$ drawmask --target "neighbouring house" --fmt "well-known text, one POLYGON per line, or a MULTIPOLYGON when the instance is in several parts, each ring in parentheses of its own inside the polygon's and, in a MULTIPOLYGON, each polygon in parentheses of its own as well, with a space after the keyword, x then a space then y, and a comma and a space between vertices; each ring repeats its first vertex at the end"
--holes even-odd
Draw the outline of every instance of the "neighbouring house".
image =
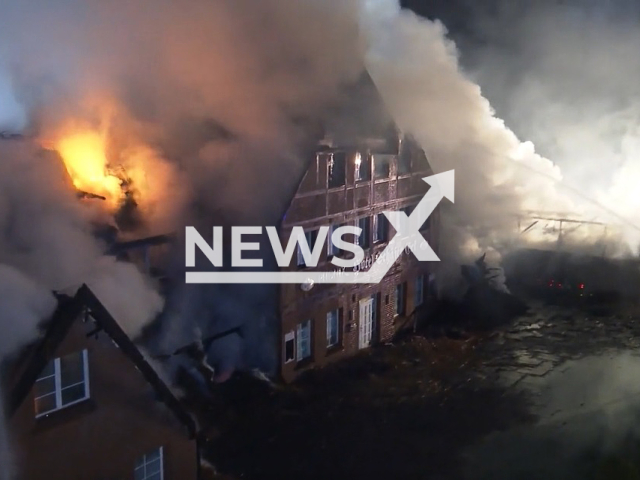
POLYGON ((197 427, 194 421, 144 356, 88 287, 82 286, 73 297, 60 295, 57 310, 46 324, 42 337, 28 347, 6 367, 7 419, 20 479, 31 480, 68 479, 115 480, 186 480, 199 478, 200 465, 197 427))

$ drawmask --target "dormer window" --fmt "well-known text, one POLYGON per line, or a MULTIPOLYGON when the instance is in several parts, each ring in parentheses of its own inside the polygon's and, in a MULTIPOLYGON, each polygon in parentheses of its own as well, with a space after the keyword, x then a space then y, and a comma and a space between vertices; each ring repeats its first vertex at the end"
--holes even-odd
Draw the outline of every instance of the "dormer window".
POLYGON ((391 168, 391 163, 393 156, 389 155, 377 154, 373 156, 374 170, 375 179, 385 179, 389 177, 391 168))
POLYGON ((354 177, 356 182, 365 181, 370 180, 370 161, 367 155, 363 156, 360 152, 357 152, 355 156, 354 163, 354 177))
POLYGON ((42 416, 80 402, 89 398, 88 355, 87 349, 79 352, 67 355, 50 361, 34 384, 35 417, 42 416))
POLYGON ((345 162, 346 154, 344 153, 334 153, 330 158, 328 162, 328 188, 337 188, 345 185, 346 181, 346 160, 345 162))

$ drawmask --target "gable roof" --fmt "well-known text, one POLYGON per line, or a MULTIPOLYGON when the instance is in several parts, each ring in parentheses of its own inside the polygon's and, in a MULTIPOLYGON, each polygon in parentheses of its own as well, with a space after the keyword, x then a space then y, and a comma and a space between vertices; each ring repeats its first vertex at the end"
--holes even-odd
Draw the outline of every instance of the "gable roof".
POLYGON ((368 71, 364 70, 360 76, 355 82, 345 85, 339 93, 337 102, 327 113, 324 122, 325 135, 338 145, 342 147, 354 147, 362 145, 369 139, 386 139, 398 133, 398 128, 386 105, 376 85, 368 71))
POLYGON ((111 338, 125 355, 138 369, 146 380, 155 391, 158 397, 187 429, 192 438, 197 435, 196 423, 149 363, 96 296, 86 285, 82 285, 73 297, 62 295, 58 296, 59 304, 48 325, 44 337, 31 347, 28 355, 24 360, 21 371, 10 392, 7 407, 7 416, 11 417, 25 400, 39 375, 54 355, 56 350, 65 338, 76 320, 85 312, 89 314, 95 320, 97 327, 94 332, 103 331, 111 338))

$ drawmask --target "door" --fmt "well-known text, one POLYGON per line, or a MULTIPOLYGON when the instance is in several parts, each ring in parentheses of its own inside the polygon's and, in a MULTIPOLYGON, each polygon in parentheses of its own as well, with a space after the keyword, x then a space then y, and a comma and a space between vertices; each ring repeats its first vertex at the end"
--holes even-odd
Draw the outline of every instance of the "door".
POLYGON ((359 348, 361 349, 369 347, 371 345, 375 328, 374 297, 368 298, 360 301, 360 308, 359 319, 360 323, 359 336, 359 348))

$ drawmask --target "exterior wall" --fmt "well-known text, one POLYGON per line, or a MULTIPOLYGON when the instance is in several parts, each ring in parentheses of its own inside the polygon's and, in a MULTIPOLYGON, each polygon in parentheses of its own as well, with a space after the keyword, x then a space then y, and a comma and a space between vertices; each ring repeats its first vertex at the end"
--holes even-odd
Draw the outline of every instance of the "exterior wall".
MULTIPOLYGON (((431 263, 417 261, 412 253, 403 252, 383 280, 375 285, 317 284, 308 292, 303 291, 300 285, 280 285, 281 333, 280 337, 281 377, 286 381, 292 381, 304 370, 355 354, 359 349, 359 300, 376 294, 376 329, 373 335, 374 342, 385 342, 392 338, 399 329, 407 325, 409 317, 415 308, 415 277, 425 274, 424 292, 426 301, 428 278, 433 268, 431 263), (311 357, 299 362, 295 360, 285 363, 285 334, 296 331, 297 324, 308 319, 312 320, 311 357), (340 324, 340 345, 327 349, 326 318, 328 312, 338 308, 343 309, 340 324), (407 282, 405 308, 406 315, 396 316, 396 284, 407 282)), ((422 178, 433 173, 422 151, 414 147, 411 156, 412 169, 409 173, 398 175, 398 151, 392 158, 389 178, 379 180, 355 181, 355 167, 356 149, 347 150, 346 185, 328 189, 328 173, 331 154, 337 150, 319 152, 304 178, 281 227, 281 242, 288 242, 293 226, 302 226, 306 230, 315 230, 322 226, 348 224, 353 225, 358 218, 376 215, 384 211, 401 209, 417 203, 429 188, 422 178)), ((423 235, 437 252, 438 210, 432 215, 423 235)), ((337 270, 324 247, 318 267, 308 270, 330 272, 337 270)), ((365 258, 373 258, 386 247, 386 242, 375 244, 365 250, 365 258)), ((369 150, 359 150, 362 161, 372 162, 369 150)), ((389 224, 388 240, 396 233, 389 224)), ((293 264, 288 270, 299 271, 293 264)), ((373 179, 373 164, 370 169, 373 179)))
POLYGON ((187 430, 164 405, 154 398, 154 391, 134 365, 103 332, 96 338, 86 336, 87 331, 93 328, 93 322, 84 323, 78 319, 53 358, 88 349, 90 399, 35 419, 33 390, 11 419, 9 426, 16 449, 15 453, 19 468, 19 479, 30 480, 69 479, 130 480, 134 478, 135 460, 162 445, 164 458, 164 480, 197 479, 198 465, 196 441, 188 438, 187 430))

